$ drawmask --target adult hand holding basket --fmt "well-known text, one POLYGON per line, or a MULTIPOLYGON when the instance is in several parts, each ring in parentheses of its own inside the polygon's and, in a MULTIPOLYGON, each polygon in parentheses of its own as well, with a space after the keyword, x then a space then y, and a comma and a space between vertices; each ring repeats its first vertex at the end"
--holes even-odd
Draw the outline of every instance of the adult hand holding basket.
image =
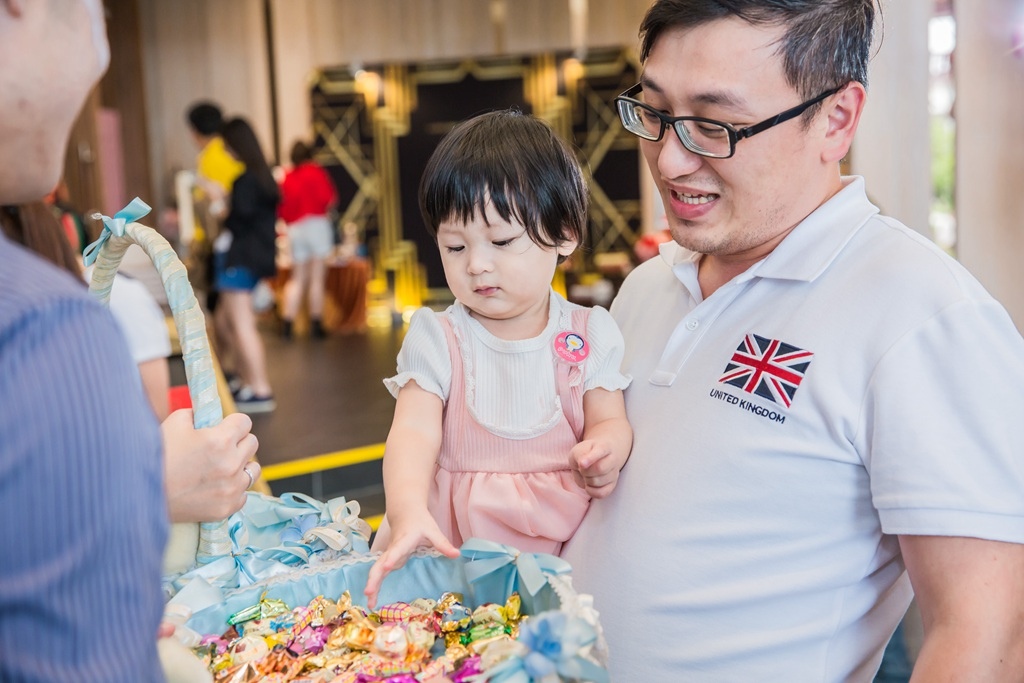
MULTIPOLYGON (((179 336, 193 411, 192 423, 195 429, 217 427, 223 420, 223 411, 217 388, 215 369, 206 330, 205 319, 188 281, 186 269, 168 242, 154 230, 135 222, 149 212, 149 207, 137 198, 112 218, 102 216, 104 227, 100 238, 85 250, 86 265, 95 265, 90 284, 90 292, 104 304, 108 303, 116 271, 128 247, 135 243, 147 253, 161 277, 179 336)), ((165 558, 165 573, 179 573, 227 552, 230 548, 225 521, 200 524, 186 523, 173 525, 171 538, 165 558)), ((238 416, 239 424, 223 425, 228 434, 206 437, 221 445, 209 447, 228 451, 229 455, 219 459, 218 467, 229 469, 225 472, 210 472, 210 479, 231 481, 234 488, 258 478, 259 464, 248 462, 256 449, 255 437, 250 434, 251 424, 246 417, 238 416)), ((173 414, 164 424, 166 455, 169 467, 183 463, 173 462, 176 456, 187 457, 182 452, 191 454, 190 463, 206 444, 195 432, 187 438, 177 438, 181 430, 174 431, 175 439, 168 438, 168 432, 176 429, 182 417, 173 414), (171 452, 172 439, 177 450, 171 452)), ((242 504, 243 499, 239 496, 223 508, 225 517, 242 504)))

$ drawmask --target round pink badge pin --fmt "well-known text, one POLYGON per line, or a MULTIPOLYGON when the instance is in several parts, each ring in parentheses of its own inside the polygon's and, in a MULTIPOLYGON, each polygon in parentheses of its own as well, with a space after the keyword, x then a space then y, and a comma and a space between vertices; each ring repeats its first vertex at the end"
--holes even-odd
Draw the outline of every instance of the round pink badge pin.
POLYGON ((561 360, 571 364, 579 364, 583 362, 589 353, 589 349, 582 335, 571 331, 563 331, 556 338, 554 344, 556 354, 561 360))

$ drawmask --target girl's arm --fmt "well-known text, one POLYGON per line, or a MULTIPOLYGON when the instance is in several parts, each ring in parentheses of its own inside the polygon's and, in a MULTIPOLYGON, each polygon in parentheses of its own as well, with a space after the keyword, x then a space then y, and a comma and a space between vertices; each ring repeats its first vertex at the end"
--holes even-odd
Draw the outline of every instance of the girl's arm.
POLYGON ((373 607, 383 579, 392 570, 402 567, 415 549, 421 546, 431 546, 450 557, 457 557, 459 552, 442 533, 428 511, 428 495, 434 479, 436 462, 441 444, 443 402, 438 396, 421 388, 414 380, 410 380, 398 393, 393 422, 387 438, 383 463, 383 475, 386 503, 386 516, 391 532, 390 543, 370 571, 365 591, 369 607, 373 607))
POLYGON ((594 498, 605 498, 615 487, 621 470, 629 456, 631 450, 633 434, 626 415, 622 390, 611 391, 599 388, 585 392, 583 399, 584 425, 583 439, 570 451, 570 464, 578 483, 594 498))

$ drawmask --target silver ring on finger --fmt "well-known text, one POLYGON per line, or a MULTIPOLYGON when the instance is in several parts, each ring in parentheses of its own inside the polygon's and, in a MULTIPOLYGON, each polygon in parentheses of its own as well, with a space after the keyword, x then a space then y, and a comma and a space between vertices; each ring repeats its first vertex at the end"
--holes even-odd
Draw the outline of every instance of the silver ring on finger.
POLYGON ((255 478, 249 467, 248 462, 243 469, 248 478, 248 485, 246 486, 246 490, 251 489, 255 482, 255 478))

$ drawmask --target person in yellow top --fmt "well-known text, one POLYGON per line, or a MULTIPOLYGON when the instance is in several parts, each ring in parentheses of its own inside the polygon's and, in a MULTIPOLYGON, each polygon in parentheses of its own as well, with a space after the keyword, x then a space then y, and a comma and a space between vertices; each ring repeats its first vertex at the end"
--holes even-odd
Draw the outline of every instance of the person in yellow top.
MULTIPOLYGON (((208 199, 212 205, 216 205, 218 201, 223 202, 237 177, 244 172, 245 166, 228 152, 220 135, 224 122, 221 109, 214 103, 205 101, 194 104, 188 111, 187 118, 194 142, 199 150, 196 160, 196 189, 200 199, 208 199)), ((215 206, 210 208, 213 213, 218 213, 215 206)))
POLYGON ((235 370, 234 346, 230 327, 223 312, 218 312, 218 295, 214 282, 214 263, 217 253, 226 253, 230 247, 231 233, 217 229, 221 217, 225 215, 231 189, 235 181, 245 170, 245 165, 228 152, 221 134, 224 124, 222 111, 218 105, 208 101, 195 102, 188 110, 186 118, 194 142, 199 151, 196 158, 196 177, 193 197, 196 203, 204 206, 204 210, 197 210, 196 242, 198 263, 203 264, 201 280, 207 293, 206 308, 213 314, 216 352, 232 392, 240 388, 235 370))

